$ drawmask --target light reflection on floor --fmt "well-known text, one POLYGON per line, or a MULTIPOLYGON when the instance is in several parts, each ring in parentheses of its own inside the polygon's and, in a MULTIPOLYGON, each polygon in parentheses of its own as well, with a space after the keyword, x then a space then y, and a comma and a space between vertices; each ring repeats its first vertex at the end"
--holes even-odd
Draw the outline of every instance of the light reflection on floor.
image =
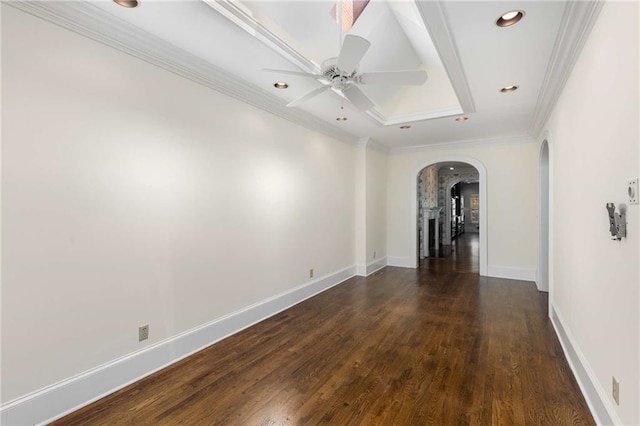
POLYGON ((459 272, 479 273, 479 254, 480 246, 478 233, 465 232, 452 241, 451 246, 445 246, 437 252, 434 249, 430 250, 430 257, 419 260, 419 267, 441 271, 448 270, 459 272))

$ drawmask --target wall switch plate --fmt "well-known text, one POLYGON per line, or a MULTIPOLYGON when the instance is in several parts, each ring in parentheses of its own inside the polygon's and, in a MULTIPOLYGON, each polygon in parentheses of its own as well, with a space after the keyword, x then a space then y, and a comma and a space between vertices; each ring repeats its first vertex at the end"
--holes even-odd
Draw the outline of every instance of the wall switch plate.
POLYGON ((638 189, 638 182, 639 180, 640 179, 637 178, 629 180, 628 185, 627 191, 628 195, 628 203, 631 204, 638 204, 639 202, 638 189))
POLYGON ((148 339, 149 335, 149 326, 147 323, 146 325, 140 326, 139 329, 139 341, 142 341, 148 339))
POLYGON ((612 377, 612 396, 617 405, 619 405, 619 382, 614 378, 616 377, 612 377))

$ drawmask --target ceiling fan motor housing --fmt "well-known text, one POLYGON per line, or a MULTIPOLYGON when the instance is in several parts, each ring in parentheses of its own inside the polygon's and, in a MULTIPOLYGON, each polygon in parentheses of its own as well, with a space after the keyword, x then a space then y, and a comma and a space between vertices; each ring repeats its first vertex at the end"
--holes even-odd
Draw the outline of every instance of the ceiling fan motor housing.
POLYGON ((348 100, 358 109, 362 111, 367 111, 374 107, 374 103, 357 85, 362 84, 413 85, 419 85, 424 83, 427 77, 426 72, 421 70, 379 72, 360 74, 358 69, 361 60, 370 46, 370 42, 360 36, 352 35, 346 35, 339 56, 327 59, 321 64, 321 74, 266 69, 269 71, 280 72, 287 74, 300 75, 309 78, 313 78, 322 82, 324 85, 288 103, 287 106, 296 106, 313 98, 331 89, 339 93, 348 100))
POLYGON ((357 74, 358 70, 356 68, 352 73, 348 74, 341 70, 337 66, 337 62, 338 58, 333 57, 326 60, 322 63, 321 69, 321 73, 323 77, 331 83, 332 87, 336 88, 341 90, 345 88, 348 83, 352 82, 357 81, 357 74))

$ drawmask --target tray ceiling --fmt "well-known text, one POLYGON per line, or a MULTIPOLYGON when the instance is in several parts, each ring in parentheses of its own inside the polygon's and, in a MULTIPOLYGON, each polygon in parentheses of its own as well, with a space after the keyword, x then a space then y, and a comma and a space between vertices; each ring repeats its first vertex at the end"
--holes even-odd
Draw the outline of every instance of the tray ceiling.
POLYGON ((373 140, 390 150, 404 150, 468 141, 513 140, 523 136, 536 136, 554 104, 601 7, 602 2, 558 1, 399 1, 371 0, 349 32, 367 38, 372 44, 361 64, 361 72, 425 69, 429 77, 423 87, 361 87, 377 106, 367 113, 355 109, 337 93, 329 91, 293 109, 285 106, 290 101, 321 86, 316 80, 291 76, 286 78, 289 87, 286 91, 274 88, 273 83, 284 78, 261 70, 265 68, 317 72, 322 61, 338 53, 343 34, 331 15, 332 1, 252 1, 234 2, 223 0, 165 1, 143 0, 136 9, 126 9, 109 0, 97 1, 51 2, 17 1, 7 3, 185 77, 292 121, 346 141, 373 140), (512 9, 525 10, 525 17, 517 24, 504 29, 494 23, 500 15, 512 9), (516 92, 504 94, 499 89, 511 85, 520 86, 516 92), (338 115, 346 116, 348 121, 336 122, 338 115), (465 121, 454 121, 460 114, 469 118, 465 121))

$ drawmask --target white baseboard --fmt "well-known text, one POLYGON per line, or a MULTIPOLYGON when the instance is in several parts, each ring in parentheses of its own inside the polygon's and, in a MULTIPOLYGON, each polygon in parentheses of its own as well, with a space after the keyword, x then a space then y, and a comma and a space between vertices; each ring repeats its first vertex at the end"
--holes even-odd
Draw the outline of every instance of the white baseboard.
POLYGON ((63 381, 4 404, 0 408, 0 424, 6 426, 45 424, 63 416, 170 365, 208 346, 278 313, 302 301, 345 281, 355 275, 356 267, 350 266, 334 273, 327 275, 218 319, 155 344, 142 350, 127 355, 63 381))
MULTIPOLYGON (((487 268, 488 272, 486 275, 490 277, 502 278, 529 281, 536 281, 536 270, 534 269, 514 267, 490 265, 487 268)), ((410 268, 417 268, 416 261, 409 258, 401 257, 390 257, 385 258, 387 259, 386 265, 390 266, 410 268)))
POLYGON ((553 304, 550 307, 550 317, 568 362, 572 370, 593 417, 598 425, 620 425, 624 424, 620 420, 607 394, 598 380, 589 363, 580 349, 560 313, 553 304))
POLYGON ((382 257, 371 262, 366 265, 356 265, 356 274, 359 276, 367 276, 381 269, 387 265, 387 257, 382 257))
POLYGON ((417 267, 416 263, 416 259, 412 260, 410 258, 400 257, 387 257, 387 264, 388 266, 392 266, 410 268, 415 268, 417 267))
POLYGON ((367 266, 366 273, 367 271, 367 276, 372 274, 377 271, 387 266, 387 260, 386 256, 381 258, 377 259, 369 263, 367 266))
POLYGON ((536 269, 505 266, 489 265, 488 266, 487 276, 492 277, 528 281, 536 281, 536 269))

